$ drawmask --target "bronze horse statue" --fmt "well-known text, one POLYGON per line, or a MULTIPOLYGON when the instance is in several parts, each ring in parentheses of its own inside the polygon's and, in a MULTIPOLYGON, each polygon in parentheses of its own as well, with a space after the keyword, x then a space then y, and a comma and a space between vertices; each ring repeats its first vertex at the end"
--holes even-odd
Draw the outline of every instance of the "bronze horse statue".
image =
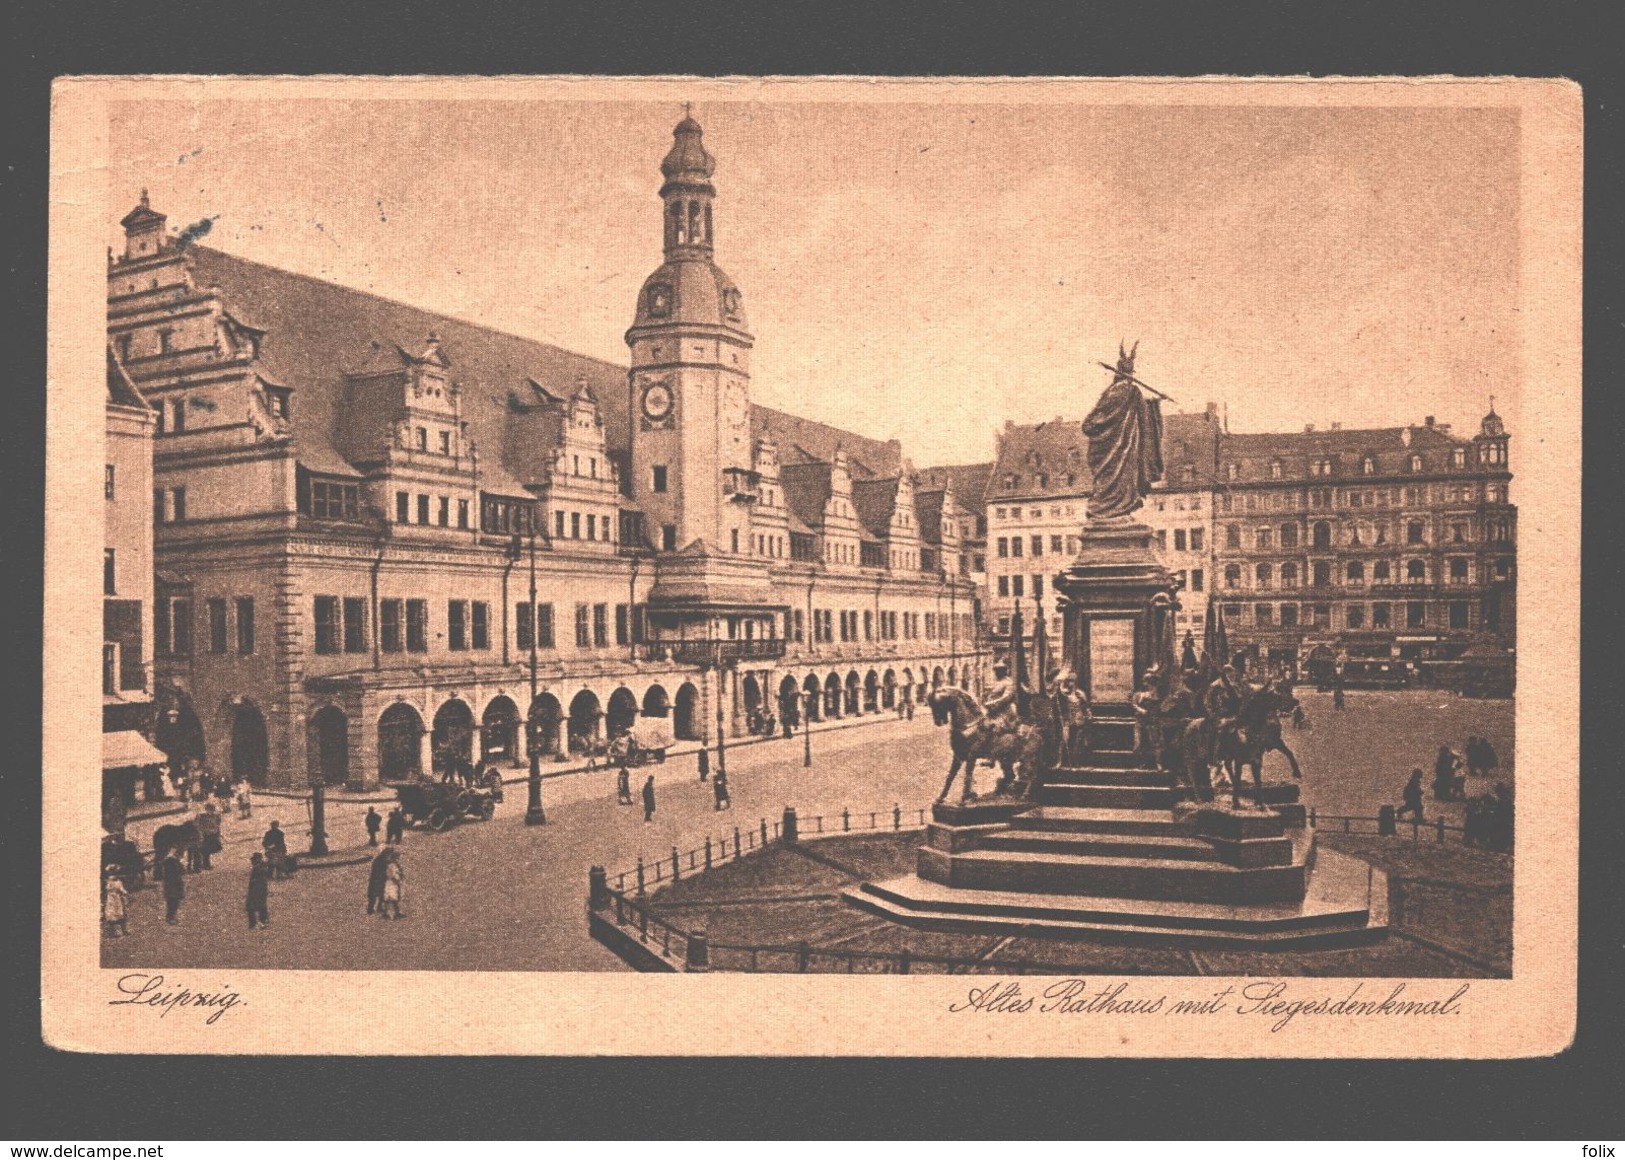
POLYGON ((947 800, 955 779, 963 768, 964 780, 960 801, 969 801, 973 796, 973 778, 977 760, 986 760, 999 766, 1002 772, 994 792, 1004 792, 1021 783, 1024 795, 1030 797, 1037 785, 1048 740, 1040 726, 1021 721, 1014 729, 999 728, 989 720, 979 704, 963 690, 945 686, 931 692, 927 698, 936 725, 951 725, 950 740, 953 757, 938 803, 947 800), (1016 768, 1019 764, 1021 777, 1017 779, 1016 768))
POLYGON ((1230 778, 1233 808, 1239 807, 1244 767, 1252 770, 1256 798, 1261 797, 1263 757, 1270 752, 1281 752, 1288 760, 1295 780, 1303 777, 1295 755, 1285 743, 1280 723, 1281 714, 1289 714, 1299 704, 1286 682, 1276 682, 1254 689, 1243 686, 1240 706, 1231 728, 1220 733, 1216 722, 1206 717, 1191 718, 1176 734, 1177 759, 1175 768, 1199 801, 1212 801, 1215 795, 1211 773, 1214 766, 1221 767, 1230 778))

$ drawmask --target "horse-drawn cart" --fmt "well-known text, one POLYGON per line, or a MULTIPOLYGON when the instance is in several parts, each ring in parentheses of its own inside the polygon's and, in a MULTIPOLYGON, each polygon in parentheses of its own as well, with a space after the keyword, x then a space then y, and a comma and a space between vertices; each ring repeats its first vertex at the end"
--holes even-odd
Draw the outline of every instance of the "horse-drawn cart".
POLYGON ((466 819, 489 820, 494 814, 497 797, 490 790, 471 788, 452 783, 424 781, 398 786, 396 793, 409 826, 422 822, 435 831, 442 831, 466 819))

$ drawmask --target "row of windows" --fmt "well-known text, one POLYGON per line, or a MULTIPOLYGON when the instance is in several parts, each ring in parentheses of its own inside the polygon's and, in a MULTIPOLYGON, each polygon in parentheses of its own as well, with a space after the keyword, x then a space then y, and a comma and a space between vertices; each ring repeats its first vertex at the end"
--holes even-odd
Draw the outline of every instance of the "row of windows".
MULTIPOLYGON (((1173 550, 1178 551, 1203 551, 1205 546, 1205 527, 1193 527, 1188 529, 1181 528, 1172 530, 1173 550)), ((1170 532, 1166 529, 1158 529, 1155 534, 1158 549, 1164 551, 1168 550, 1170 532)))
MULTIPOLYGON (((239 596, 234 598, 214 597, 205 600, 206 619, 204 645, 209 653, 224 654, 233 651, 244 657, 255 653, 255 602, 253 597, 239 596)), ((154 651, 159 656, 183 658, 192 656, 194 638, 192 601, 186 598, 160 597, 154 601, 154 651)))
MULTIPOLYGON (((1024 509, 1020 507, 995 507, 995 515, 996 519, 1020 522, 1023 518, 1024 509)), ((1063 505, 1051 505, 1048 510, 1050 518, 1055 519, 1077 517, 1077 505, 1071 504, 1063 505)), ((1045 509, 1041 507, 1032 507, 1025 510, 1031 520, 1042 520, 1045 516, 1045 509)), ((985 527, 978 527, 979 534, 985 534, 985 527)))
MULTIPOLYGON (((1251 605, 1229 604, 1224 605, 1225 618, 1235 624, 1251 624, 1257 627, 1274 627, 1291 628, 1302 626, 1323 629, 1332 629, 1332 606, 1320 604, 1311 605, 1258 603, 1251 605)), ((1359 602, 1342 607, 1343 628, 1383 630, 1402 626, 1409 629, 1430 628, 1427 601, 1410 601, 1398 603, 1378 602, 1367 605, 1359 602)), ((1444 603, 1444 627, 1455 629, 1472 628, 1472 601, 1458 600, 1444 603)))
MULTIPOLYGON (((1331 455, 1308 460, 1308 471, 1311 476, 1330 476, 1341 474, 1343 465, 1341 455, 1331 455)), ((1498 464, 1505 461, 1505 449, 1503 445, 1491 443, 1483 445, 1480 461, 1487 464, 1498 464)), ((1253 466, 1246 461, 1229 461, 1224 464, 1223 472, 1227 480, 1237 480, 1253 466)), ((1267 478, 1277 480, 1284 478, 1285 462, 1275 458, 1262 466, 1267 478)), ((1455 447, 1450 452, 1449 460, 1450 468, 1458 470, 1465 468, 1468 462, 1467 448, 1455 447)), ((1364 455, 1359 460, 1359 472, 1363 475, 1377 475, 1380 465, 1374 455, 1364 455)), ((1404 468, 1415 475, 1426 470, 1423 455, 1413 453, 1404 459, 1404 468)))
MULTIPOLYGON (((397 491, 395 498, 395 522, 402 524, 413 523, 446 527, 452 526, 452 498, 444 495, 434 496, 418 493, 414 500, 412 494, 406 491, 397 491)), ((470 502, 466 499, 457 499, 456 504, 456 528, 470 529, 470 502)))
MULTIPOLYGON (((1270 588, 1278 575, 1281 588, 1295 588, 1299 582, 1299 568, 1295 562, 1282 562, 1277 569, 1272 563, 1260 562, 1252 568, 1252 577, 1255 588, 1270 588)), ((1472 575, 1471 560, 1466 557, 1449 557, 1446 562, 1446 578, 1449 583, 1458 584, 1470 583, 1472 575)), ((1365 561, 1348 561, 1341 570, 1343 582, 1350 586, 1362 586, 1368 578, 1365 561)), ((1331 561, 1312 561, 1310 569, 1310 584, 1315 587, 1325 587, 1331 585, 1333 572, 1331 561)), ((1426 583, 1429 579, 1427 562, 1420 559, 1410 559, 1404 563, 1404 578, 1406 583, 1426 583)), ((1377 584, 1393 582, 1393 571, 1389 560, 1377 560, 1370 565, 1370 582, 1377 584)), ((1225 588, 1236 588, 1242 585, 1243 569, 1241 565, 1232 563, 1225 566, 1224 573, 1225 588)), ((1510 560, 1500 558, 1491 566, 1496 579, 1507 579, 1510 574, 1510 560)))
MULTIPOLYGON (((929 640, 948 639, 953 636, 955 623, 950 614, 885 611, 877 613, 869 611, 814 609, 812 613, 814 643, 833 643, 838 630, 840 642, 864 642, 924 639, 929 640)), ((789 640, 799 643, 804 641, 805 619, 802 610, 792 610, 789 640)), ((957 614, 959 631, 967 638, 971 635, 974 618, 972 613, 957 614)))
POLYGON ((187 489, 183 486, 154 489, 154 521, 159 524, 182 522, 187 519, 187 489))
MULTIPOLYGON (((1335 507, 1423 507, 1432 503, 1453 504, 1478 502, 1480 493, 1477 483, 1436 485, 1416 485, 1399 488, 1371 488, 1355 489, 1309 488, 1302 492, 1292 489, 1244 492, 1239 494, 1225 490, 1219 497, 1220 510, 1226 513, 1236 510, 1270 510, 1329 509, 1335 507)), ((1506 502, 1506 488, 1500 483, 1488 483, 1483 486, 1483 501, 1490 504, 1506 502)))
MULTIPOLYGON (((1283 523, 1279 527, 1263 526, 1252 529, 1251 550, 1269 551, 1278 546, 1284 550, 1297 549, 1300 541, 1300 527, 1295 523, 1283 523)), ((1384 523, 1352 523, 1347 528, 1346 543, 1351 546, 1382 545, 1389 543, 1389 526, 1384 523)), ((1433 541, 1427 522, 1422 520, 1408 520, 1403 525, 1403 542, 1410 545, 1423 545, 1433 541)), ((1331 548, 1334 537, 1332 524, 1318 520, 1310 529, 1311 547, 1326 551, 1331 548)), ((1469 543, 1473 541, 1472 525, 1466 521, 1453 521, 1445 531, 1445 543, 1469 543)), ((1493 541, 1509 540, 1511 533, 1511 520, 1496 518, 1485 522, 1486 538, 1493 541)), ((1240 525, 1230 524, 1224 530, 1226 550, 1243 550, 1244 532, 1240 525)))

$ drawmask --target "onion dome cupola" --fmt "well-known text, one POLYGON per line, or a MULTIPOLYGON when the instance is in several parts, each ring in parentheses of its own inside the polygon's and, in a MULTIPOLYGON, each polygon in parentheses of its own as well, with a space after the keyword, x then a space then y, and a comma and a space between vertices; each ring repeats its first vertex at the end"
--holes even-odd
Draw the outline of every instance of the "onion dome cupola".
POLYGON ((660 165, 664 180, 659 192, 663 205, 664 264, 647 279, 638 297, 635 328, 689 324, 719 326, 744 334, 749 332, 739 288, 713 262, 713 204, 716 191, 711 181, 717 162, 704 146, 702 126, 689 114, 673 129, 673 144, 660 165))

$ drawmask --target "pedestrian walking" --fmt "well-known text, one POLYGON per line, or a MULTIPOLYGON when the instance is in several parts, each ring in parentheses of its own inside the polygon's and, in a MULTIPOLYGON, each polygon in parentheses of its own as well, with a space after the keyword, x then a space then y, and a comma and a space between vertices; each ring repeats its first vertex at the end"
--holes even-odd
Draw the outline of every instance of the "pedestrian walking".
POLYGON ((1402 792, 1402 805, 1395 815, 1396 819, 1410 813, 1418 824, 1425 822, 1423 814, 1423 790, 1422 786, 1423 774, 1421 769, 1414 769, 1402 792))
POLYGON ((262 838, 262 845, 272 878, 287 877, 286 862, 287 851, 285 834, 281 831, 279 821, 272 820, 268 829, 262 838))
POLYGON ((390 844, 397 844, 403 841, 405 825, 405 819, 401 807, 397 805, 390 812, 387 819, 386 832, 386 841, 390 844))
POLYGON ((1343 685, 1340 681, 1334 688, 1333 693, 1333 708, 1337 711, 1341 711, 1345 709, 1345 694, 1343 685))
POLYGON ((386 864, 380 913, 382 917, 399 920, 402 916, 401 908, 404 892, 404 870, 398 850, 389 850, 386 864))
POLYGON ((111 938, 127 936, 128 891, 114 867, 108 872, 104 882, 103 918, 107 936, 111 938))
POLYGON ((239 782, 237 788, 236 799, 239 819, 247 819, 251 817, 252 807, 252 800, 250 786, 246 779, 239 782))
POLYGON ((905 702, 906 710, 906 720, 912 721, 915 714, 915 701, 911 695, 905 702))
POLYGON ((204 810, 195 818, 199 837, 197 845, 202 870, 212 869, 212 856, 223 849, 221 837, 221 821, 215 802, 211 800, 205 804, 204 810))
POLYGON ((270 868, 261 852, 251 855, 251 863, 247 889, 246 906, 248 929, 256 929, 256 923, 261 928, 269 926, 268 903, 270 868))
POLYGON ((1457 781, 1456 772, 1461 766, 1461 759, 1446 745, 1441 745, 1436 756, 1434 769, 1433 794, 1437 800, 1450 800, 1456 796, 1457 781))
POLYGON ((379 845, 378 836, 383 820, 374 807, 369 805, 364 821, 365 827, 368 837, 368 845, 375 847, 379 845))
POLYGON ((720 811, 726 809, 731 809, 731 802, 725 770, 719 770, 713 780, 713 786, 715 802, 714 811, 720 811))
POLYGON ((371 915, 377 912, 381 914, 385 880, 390 859, 395 852, 392 848, 386 846, 371 861, 368 880, 366 914, 371 915))
POLYGON ((698 751, 697 756, 698 777, 703 784, 708 778, 710 766, 709 750, 702 745, 702 748, 698 751))
POLYGON ((617 777, 617 804, 626 805, 634 804, 630 787, 630 780, 629 769, 623 761, 618 770, 617 777))
POLYGON ((185 895, 184 868, 172 849, 162 863, 161 876, 166 907, 166 924, 175 925, 178 921, 178 914, 185 895))
POLYGON ((642 795, 645 823, 652 821, 656 807, 654 778, 652 774, 647 777, 642 790, 642 795))

